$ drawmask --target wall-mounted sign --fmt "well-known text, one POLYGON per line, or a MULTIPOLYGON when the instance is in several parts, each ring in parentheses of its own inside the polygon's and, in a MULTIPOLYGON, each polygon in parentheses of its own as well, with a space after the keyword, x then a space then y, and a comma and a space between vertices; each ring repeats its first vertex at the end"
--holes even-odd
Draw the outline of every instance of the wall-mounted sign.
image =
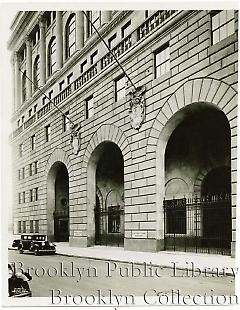
POLYGON ((77 237, 82 237, 82 231, 74 231, 74 236, 77 237))
POLYGON ((147 238, 147 232, 145 231, 141 231, 143 232, 132 232, 132 237, 135 238, 147 238))

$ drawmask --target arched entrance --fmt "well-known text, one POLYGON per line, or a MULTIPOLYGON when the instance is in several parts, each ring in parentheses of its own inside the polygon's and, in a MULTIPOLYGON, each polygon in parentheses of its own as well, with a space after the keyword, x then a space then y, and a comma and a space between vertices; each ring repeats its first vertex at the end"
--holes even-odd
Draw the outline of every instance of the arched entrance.
POLYGON ((93 216, 94 224, 94 244, 99 245, 123 246, 124 238, 124 163, 122 153, 119 147, 114 142, 106 141, 99 144, 93 152, 90 158, 88 168, 88 189, 92 188, 88 193, 88 199, 94 203, 94 212, 93 216))
POLYGON ((230 167, 231 156, 230 155, 230 128, 226 117, 223 112, 213 106, 202 103, 201 104, 189 106, 176 113, 176 118, 178 113, 184 116, 175 128, 171 133, 166 145, 165 156, 165 188, 164 211, 164 233, 165 249, 172 250, 180 250, 200 252, 209 252, 226 254, 230 254, 231 240, 231 202, 230 198, 231 190, 231 173, 229 168, 225 169, 226 166, 230 167), (208 170, 210 166, 211 170, 202 181, 201 193, 195 191, 195 182, 198 177, 199 171, 208 170))
POLYGON ((48 224, 48 231, 52 232, 52 239, 57 242, 64 242, 69 241, 69 179, 68 172, 66 166, 62 162, 58 161, 53 164, 49 171, 47 181, 47 202, 48 224))

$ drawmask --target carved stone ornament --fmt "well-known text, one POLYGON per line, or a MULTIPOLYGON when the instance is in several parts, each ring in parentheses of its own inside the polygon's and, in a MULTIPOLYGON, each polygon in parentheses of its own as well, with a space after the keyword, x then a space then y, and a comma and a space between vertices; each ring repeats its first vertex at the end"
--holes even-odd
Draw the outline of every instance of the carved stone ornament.
POLYGON ((77 155, 79 153, 81 144, 80 133, 81 125, 77 124, 72 126, 71 127, 71 136, 70 141, 71 147, 73 151, 73 154, 77 155))
POLYGON ((143 95, 143 94, 145 91, 145 87, 139 87, 136 89, 132 90, 129 92, 130 96, 130 104, 129 113, 130 121, 132 128, 137 129, 139 129, 141 126, 144 120, 145 116, 145 101, 143 95))

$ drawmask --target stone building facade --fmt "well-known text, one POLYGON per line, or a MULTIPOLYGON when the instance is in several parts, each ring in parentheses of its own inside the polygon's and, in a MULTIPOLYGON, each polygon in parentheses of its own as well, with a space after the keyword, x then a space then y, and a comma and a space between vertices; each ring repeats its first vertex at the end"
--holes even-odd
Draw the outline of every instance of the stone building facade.
POLYGON ((45 232, 52 241, 69 241, 70 246, 88 247, 96 244, 121 245, 128 250, 159 251, 164 249, 220 253, 234 256, 236 235, 237 141, 238 11, 173 11, 155 11, 52 11, 42 12, 24 11, 17 14, 11 26, 12 33, 8 47, 13 53, 12 61, 14 76, 14 100, 12 120, 13 132, 11 138, 13 152, 14 206, 14 234, 25 232, 45 232), (98 31, 123 68, 121 68, 96 32, 98 31))

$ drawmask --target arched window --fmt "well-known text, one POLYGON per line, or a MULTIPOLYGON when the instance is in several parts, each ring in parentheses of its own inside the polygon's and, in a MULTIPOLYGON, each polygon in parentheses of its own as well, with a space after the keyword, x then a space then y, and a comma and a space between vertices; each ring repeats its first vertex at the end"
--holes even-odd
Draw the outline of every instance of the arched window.
POLYGON ((34 62, 33 67, 33 76, 34 88, 34 92, 39 87, 40 77, 40 57, 41 56, 37 55, 34 62))
POLYGON ((70 15, 66 24, 66 29, 65 27, 66 33, 66 59, 70 57, 75 51, 76 47, 76 26, 75 15, 74 13, 70 15))
POLYGON ((26 100, 26 71, 24 71, 22 78, 22 102, 25 102, 26 100))
POLYGON ((52 37, 49 43, 48 48, 48 74, 49 76, 53 74, 55 72, 56 68, 56 36, 52 37))

